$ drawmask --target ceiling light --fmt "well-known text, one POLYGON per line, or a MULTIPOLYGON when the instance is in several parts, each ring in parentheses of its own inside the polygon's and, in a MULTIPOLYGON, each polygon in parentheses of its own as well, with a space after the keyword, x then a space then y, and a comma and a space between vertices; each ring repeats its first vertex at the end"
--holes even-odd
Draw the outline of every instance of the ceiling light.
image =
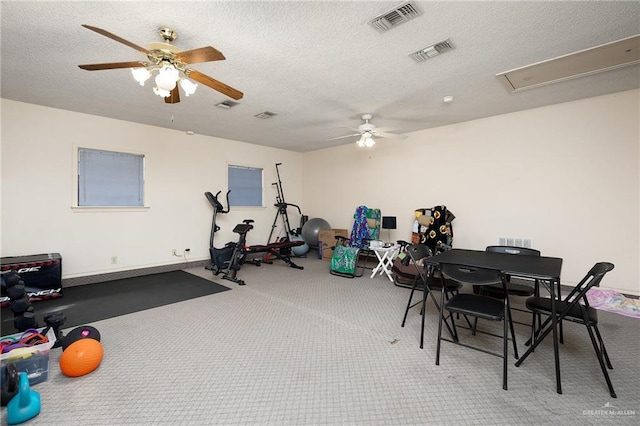
POLYGON ((170 91, 174 89, 179 78, 179 74, 177 69, 171 64, 164 63, 160 69, 155 79, 156 85, 158 88, 166 91, 170 91))
POLYGON ((184 78, 180 79, 180 85, 183 90, 184 90, 185 94, 187 97, 195 92, 196 88, 197 88, 197 84, 192 82, 191 81, 184 78))
POLYGON ((454 101, 454 97, 452 96, 447 96, 443 97, 442 101, 445 103, 452 103, 454 101))
POLYGON ((152 75, 154 71, 158 73, 155 78, 155 86, 152 91, 159 96, 164 97, 169 97, 171 93, 176 87, 177 83, 180 82, 180 86, 184 91, 186 96, 193 94, 197 88, 197 84, 186 78, 180 76, 180 70, 184 75, 184 69, 168 61, 163 61, 161 65, 150 65, 146 67, 132 68, 131 71, 134 78, 142 87, 145 83, 152 75))
POLYGON ((375 146, 375 141, 372 136, 373 135, 369 132, 364 132, 361 136, 359 140, 356 142, 359 147, 366 147, 371 148, 374 144, 375 146))
POLYGON ((169 97, 171 93, 172 92, 162 89, 161 89, 156 86, 156 87, 153 88, 153 92, 157 95, 163 97, 169 97))
POLYGON ((146 68, 132 68, 131 71, 134 78, 141 86, 144 86, 145 82, 151 77, 151 72, 146 68))

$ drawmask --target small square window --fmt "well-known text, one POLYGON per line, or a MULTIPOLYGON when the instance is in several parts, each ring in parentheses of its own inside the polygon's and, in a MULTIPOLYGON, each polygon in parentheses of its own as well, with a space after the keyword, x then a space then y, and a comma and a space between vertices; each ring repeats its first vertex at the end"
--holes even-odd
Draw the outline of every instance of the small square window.
POLYGON ((77 174, 78 193, 77 206, 82 207, 144 207, 144 155, 85 148, 78 148, 78 163, 77 174))
POLYGON ((263 207, 263 202, 262 196, 263 194, 263 169, 261 168, 233 165, 228 165, 228 174, 229 204, 232 206, 255 207, 263 207))

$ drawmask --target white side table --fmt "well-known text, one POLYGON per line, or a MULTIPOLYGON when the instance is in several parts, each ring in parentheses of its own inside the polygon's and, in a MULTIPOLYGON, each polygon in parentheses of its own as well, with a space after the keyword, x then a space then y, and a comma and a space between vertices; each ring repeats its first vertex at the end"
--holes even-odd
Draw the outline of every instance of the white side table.
POLYGON ((376 274, 380 274, 384 273, 393 283, 393 279, 391 269, 393 261, 398 254, 400 250, 400 245, 393 245, 389 247, 370 247, 374 252, 379 261, 378 265, 373 269, 372 273, 370 278, 374 278, 376 274))

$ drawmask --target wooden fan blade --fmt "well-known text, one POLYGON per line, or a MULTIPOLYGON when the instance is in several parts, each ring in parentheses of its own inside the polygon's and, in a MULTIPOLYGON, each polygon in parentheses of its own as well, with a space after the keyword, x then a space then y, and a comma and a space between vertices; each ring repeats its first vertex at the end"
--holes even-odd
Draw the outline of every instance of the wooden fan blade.
POLYGON ((326 140, 326 141, 335 140, 344 138, 356 136, 360 136, 362 134, 358 133, 355 133, 353 134, 342 136, 335 137, 327 139, 326 140))
POLYGON ((385 138, 395 139, 399 140, 403 140, 407 138, 407 136, 402 134, 387 133, 383 132, 375 131, 373 133, 374 136, 385 138))
POLYGON ((179 89, 177 84, 176 86, 171 92, 170 96, 164 98, 165 103, 173 104, 178 103, 180 102, 179 89))
POLYGON ((133 43, 107 31, 100 28, 95 27, 83 24, 82 26, 97 33, 112 39, 123 44, 132 48, 146 55, 150 53, 147 49, 137 45, 133 43))
POLYGON ((130 62, 110 63, 96 64, 77 65, 82 69, 91 71, 100 70, 112 69, 127 68, 134 68, 145 67, 150 64, 144 62, 138 61, 132 61, 130 62))
POLYGON ((206 75, 195 70, 188 69, 184 71, 188 77, 193 79, 233 99, 238 100, 243 97, 243 93, 237 90, 206 75))
POLYGON ((206 46, 208 47, 204 47, 187 51, 176 53, 176 57, 183 62, 187 64, 206 62, 213 61, 222 60, 226 59, 222 53, 211 46, 206 46))

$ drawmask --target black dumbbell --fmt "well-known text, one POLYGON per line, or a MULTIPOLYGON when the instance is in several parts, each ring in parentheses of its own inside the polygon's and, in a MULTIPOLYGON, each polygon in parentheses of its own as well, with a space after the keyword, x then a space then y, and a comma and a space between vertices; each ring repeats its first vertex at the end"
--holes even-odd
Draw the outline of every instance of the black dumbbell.
POLYGON ((12 271, 7 273, 2 277, 5 281, 7 288, 11 287, 15 285, 19 284, 20 280, 21 277, 14 271, 12 271))
POLYGON ((7 295, 10 299, 15 300, 22 298, 25 294, 25 288, 24 284, 17 284, 13 286, 8 288, 7 289, 7 295))
POLYGON ((30 308, 32 308, 32 307, 28 298, 28 297, 24 296, 18 299, 12 300, 11 300, 10 304, 10 308, 12 312, 16 315, 21 314, 25 312, 30 308))
POLYGON ((66 320, 66 316, 60 312, 56 312, 47 315, 43 318, 47 326, 41 334, 46 335, 49 329, 53 329, 54 333, 56 337, 56 341, 53 347, 54 348, 61 346, 63 342, 64 336, 61 329, 64 324, 66 320))
POLYGON ((35 314, 33 311, 33 307, 29 307, 32 309, 28 310, 22 314, 14 317, 14 327, 19 331, 24 331, 31 328, 38 328, 38 324, 35 318, 35 314))

